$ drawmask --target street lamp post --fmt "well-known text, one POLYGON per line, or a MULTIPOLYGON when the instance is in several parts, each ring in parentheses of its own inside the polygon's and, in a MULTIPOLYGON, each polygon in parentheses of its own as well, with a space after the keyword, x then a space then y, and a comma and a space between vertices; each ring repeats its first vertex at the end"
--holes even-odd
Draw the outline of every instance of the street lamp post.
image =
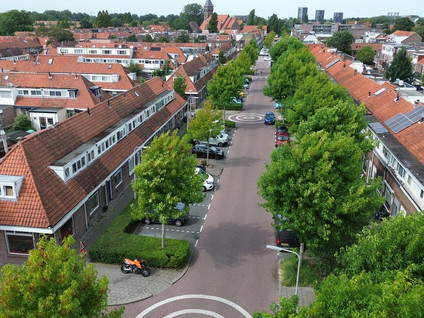
POLYGON ((296 297, 298 294, 298 289, 299 279, 301 260, 299 254, 289 249, 286 249, 281 247, 270 245, 265 246, 269 249, 274 250, 279 252, 283 251, 288 252, 294 254, 298 257, 298 263, 296 280, 295 293, 296 297))

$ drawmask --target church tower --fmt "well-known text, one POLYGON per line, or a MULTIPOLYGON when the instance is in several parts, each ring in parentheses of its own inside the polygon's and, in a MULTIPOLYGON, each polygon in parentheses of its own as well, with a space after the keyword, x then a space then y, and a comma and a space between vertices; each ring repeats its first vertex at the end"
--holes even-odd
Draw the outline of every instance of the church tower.
POLYGON ((206 0, 204 7, 204 20, 207 20, 213 13, 213 5, 211 1, 212 0, 206 0))

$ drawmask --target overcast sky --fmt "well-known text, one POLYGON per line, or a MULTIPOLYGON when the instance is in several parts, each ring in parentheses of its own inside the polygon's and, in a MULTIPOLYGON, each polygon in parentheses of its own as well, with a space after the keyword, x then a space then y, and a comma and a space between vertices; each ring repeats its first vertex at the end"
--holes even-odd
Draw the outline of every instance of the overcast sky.
MULTIPOLYGON (((345 18, 354 17, 369 17, 381 15, 387 15, 388 12, 399 12, 400 16, 410 15, 412 14, 424 17, 424 2, 421 0, 412 0, 403 2, 392 0, 357 0, 345 1, 323 0, 319 1, 313 0, 290 1, 280 0, 212 0, 214 7, 214 11, 219 14, 242 15, 247 15, 254 8, 256 15, 266 18, 266 19, 275 13, 280 18, 297 17, 297 13, 298 7, 308 7, 308 15, 311 20, 315 17, 315 10, 325 10, 325 19, 333 18, 333 12, 343 12, 345 18)), ((197 3, 203 6, 206 1, 176 0, 163 0, 159 1, 133 0, 122 1, 110 0, 75 0, 69 1, 35 0, 21 0, 17 2, 2 0, 0 11, 3 12, 15 9, 20 10, 42 12, 49 10, 55 10, 60 11, 68 9, 72 12, 82 12, 96 16, 99 10, 108 10, 109 13, 117 13, 130 12, 139 15, 153 13, 158 15, 179 14, 183 9, 186 4, 197 3)))

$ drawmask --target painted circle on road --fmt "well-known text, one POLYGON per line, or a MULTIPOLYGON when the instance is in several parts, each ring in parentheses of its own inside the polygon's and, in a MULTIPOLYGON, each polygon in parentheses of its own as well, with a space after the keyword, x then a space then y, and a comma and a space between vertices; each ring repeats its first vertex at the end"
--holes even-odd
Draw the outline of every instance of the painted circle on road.
POLYGON ((245 123, 249 124, 256 123, 263 121, 265 115, 253 113, 239 113, 237 114, 229 115, 228 120, 238 123, 245 123))
MULTIPOLYGON (((170 298, 164 300, 153 305, 146 309, 137 316, 137 318, 141 318, 146 316, 148 314, 161 306, 165 305, 171 302, 188 299, 203 299, 216 301, 222 303, 235 309, 244 317, 249 318, 253 318, 250 314, 240 306, 233 302, 224 298, 214 296, 198 294, 189 294, 187 295, 183 295, 170 298)), ((187 313, 199 313, 206 314, 210 316, 218 318, 223 317, 219 314, 214 312, 197 309, 188 309, 181 311, 182 310, 167 315, 166 317, 175 317, 182 314, 187 313)))

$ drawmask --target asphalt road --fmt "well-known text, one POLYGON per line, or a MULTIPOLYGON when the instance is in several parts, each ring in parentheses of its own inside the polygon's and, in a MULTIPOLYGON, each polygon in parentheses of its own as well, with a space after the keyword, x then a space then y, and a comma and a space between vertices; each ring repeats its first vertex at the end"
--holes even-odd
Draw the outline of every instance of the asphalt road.
POLYGON ((224 169, 219 182, 219 186, 210 203, 210 208, 199 237, 195 253, 190 267, 182 279, 158 295, 126 306, 124 317, 198 317, 202 315, 217 317, 249 317, 255 311, 269 310, 270 302, 278 300, 277 258, 275 252, 266 249, 266 244, 275 244, 271 215, 257 204, 263 200, 257 193, 257 181, 264 169, 264 164, 269 162, 269 155, 274 147, 275 126, 264 126, 262 118, 266 111, 275 111, 269 97, 263 96, 262 90, 266 82, 265 78, 269 71, 268 62, 263 61, 261 56, 256 65, 259 74, 252 82, 243 112, 231 118, 239 121, 232 145, 229 150, 224 169))

